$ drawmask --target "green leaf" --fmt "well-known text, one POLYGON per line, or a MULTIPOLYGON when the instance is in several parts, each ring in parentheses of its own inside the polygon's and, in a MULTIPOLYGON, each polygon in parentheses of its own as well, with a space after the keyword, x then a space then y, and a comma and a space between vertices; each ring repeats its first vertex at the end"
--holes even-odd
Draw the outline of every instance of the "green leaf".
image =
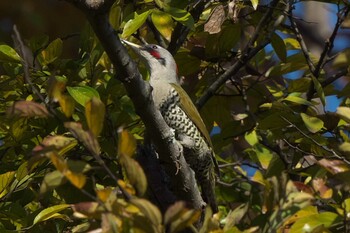
POLYGON ((298 104, 310 106, 314 105, 309 101, 308 101, 305 99, 304 98, 292 95, 287 96, 284 100, 284 101, 288 101, 293 103, 298 104))
POLYGON ((324 122, 321 120, 319 118, 310 116, 304 113, 302 113, 300 114, 303 121, 308 130, 312 133, 315 133, 322 129, 324 125, 324 122))
POLYGON ((337 108, 336 113, 339 117, 349 123, 350 121, 350 108, 348 107, 341 106, 337 108))
POLYGON ((199 71, 201 62, 199 58, 190 55, 190 51, 182 49, 175 54, 175 57, 176 63, 178 67, 178 69, 179 75, 183 75, 185 76, 193 74, 199 71))
POLYGON ((14 179, 15 175, 15 173, 14 171, 10 171, 2 174, 0 174, 0 197, 1 197, 6 194, 5 190, 14 179))
POLYGON ((58 205, 52 206, 41 211, 35 218, 33 222, 33 226, 34 225, 40 222, 48 220, 57 216, 56 214, 61 211, 71 206, 67 204, 62 204, 58 205))
POLYGON ((100 98, 99 94, 94 88, 87 86, 80 86, 78 87, 67 87, 67 90, 69 94, 73 97, 76 102, 83 106, 92 98, 95 97, 100 98))
MULTIPOLYGON (((306 70, 309 68, 307 64, 304 56, 303 53, 298 53, 287 57, 285 62, 281 62, 281 63, 274 66, 265 74, 268 76, 278 76, 282 75, 299 70, 306 70)), ((312 61, 318 62, 312 57, 311 56, 312 61)))
POLYGON ((166 7, 165 10, 165 12, 169 13, 172 17, 175 20, 179 22, 187 27, 191 29, 192 28, 194 27, 194 20, 191 14, 185 10, 177 8, 171 7, 166 7))
POLYGON ((253 146, 259 143, 259 138, 258 140, 257 134, 255 130, 252 131, 245 134, 245 140, 252 146, 253 146))
POLYGON ((326 102, 325 104, 325 96, 322 86, 318 80, 319 79, 316 79, 313 75, 312 77, 312 81, 313 79, 314 86, 321 101, 323 106, 325 106, 326 102))
POLYGON ((122 35, 123 38, 129 37, 131 35, 142 26, 145 22, 149 14, 152 13, 152 10, 148 10, 150 11, 143 12, 143 13, 139 15, 135 12, 134 17, 134 18, 130 20, 125 24, 124 29, 122 35))
POLYGON ((350 49, 348 48, 346 48, 337 55, 333 62, 333 66, 337 68, 348 67, 350 63, 350 49))
POLYGON ((50 43, 43 51, 41 51, 39 58, 41 63, 44 65, 45 65, 49 64, 53 62, 60 56, 62 52, 63 44, 62 40, 59 38, 50 43))
POLYGON ((169 41, 171 41, 170 40, 174 25, 172 17, 169 14, 159 10, 154 10, 151 15, 151 18, 153 23, 156 28, 161 34, 161 35, 169 41))
POLYGON ((48 173, 45 175, 40 187, 40 194, 43 194, 59 186, 65 182, 66 180, 63 174, 57 170, 54 171, 49 173, 48 173))
POLYGON ((261 144, 257 144, 254 148, 254 150, 261 165, 264 169, 267 169, 269 167, 270 163, 273 158, 273 156, 272 152, 262 145, 261 144))
POLYGON ((283 40, 278 34, 274 33, 273 34, 271 40, 271 44, 276 53, 278 57, 281 61, 286 62, 287 55, 286 46, 283 40))
MULTIPOLYGON (((292 226, 290 229, 289 233, 314 232, 313 230, 314 230, 318 227, 322 226, 326 228, 328 228, 333 225, 337 223, 341 220, 339 216, 337 214, 330 212, 324 212, 319 214, 309 215, 307 217, 298 219, 292 226)), ((324 231, 314 231, 317 232, 326 232, 324 231)))
POLYGON ((17 53, 14 49, 7 45, 3 44, 1 45, 0 46, 0 62, 20 62, 21 60, 20 56, 17 53))

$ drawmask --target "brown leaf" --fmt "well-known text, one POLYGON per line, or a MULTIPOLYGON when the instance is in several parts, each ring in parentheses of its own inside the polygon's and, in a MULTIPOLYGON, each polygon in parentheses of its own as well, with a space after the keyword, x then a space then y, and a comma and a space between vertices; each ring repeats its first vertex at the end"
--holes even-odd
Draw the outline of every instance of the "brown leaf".
POLYGON ((204 26, 204 31, 208 32, 210 34, 215 34, 220 32, 221 31, 221 27, 226 18, 224 6, 223 5, 219 5, 213 9, 212 13, 207 21, 204 26))
POLYGON ((90 217, 95 218, 99 218, 101 217, 101 213, 105 212, 103 208, 99 206, 100 205, 96 202, 83 202, 79 203, 71 205, 72 209, 74 212, 74 216, 78 218, 85 218, 90 217))
POLYGON ((349 167, 347 164, 340 160, 334 160, 322 159, 318 161, 318 164, 324 168, 332 174, 336 174, 344 172, 349 171, 349 167))
POLYGON ((49 116, 49 113, 46 107, 45 106, 35 102, 31 101, 18 101, 14 103, 13 106, 8 109, 7 114, 10 116, 30 117, 44 117, 44 118, 49 116))
POLYGON ((325 180, 320 178, 314 178, 312 181, 313 188, 317 191, 318 191, 321 197, 327 199, 331 198, 333 193, 333 190, 327 186, 325 180))
POLYGON ((232 19, 234 21, 232 22, 237 22, 238 18, 238 13, 239 15, 240 8, 236 2, 238 0, 231 0, 233 1, 229 2, 228 7, 228 17, 232 19))

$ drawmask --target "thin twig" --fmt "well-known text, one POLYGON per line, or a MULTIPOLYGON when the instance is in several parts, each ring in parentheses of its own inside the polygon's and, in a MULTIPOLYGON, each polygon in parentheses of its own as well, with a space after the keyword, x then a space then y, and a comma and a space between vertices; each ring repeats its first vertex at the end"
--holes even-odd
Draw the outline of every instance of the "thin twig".
POLYGON ((315 69, 315 66, 311 59, 309 52, 309 51, 304 40, 302 36, 294 19, 293 14, 292 8, 291 6, 288 17, 290 21, 291 25, 291 29, 294 31, 296 38, 300 45, 300 46, 305 58, 311 72, 312 73, 314 73, 315 69))
POLYGON ((19 32, 16 25, 14 25, 13 28, 13 33, 14 31, 13 38, 13 39, 18 48, 18 51, 20 55, 24 73, 24 78, 25 82, 29 85, 33 93, 44 103, 45 103, 45 99, 38 89, 35 87, 31 80, 29 68, 29 66, 26 59, 26 55, 25 48, 24 44, 22 40, 19 32))
POLYGON ((284 117, 283 116, 279 116, 299 132, 306 138, 310 140, 316 145, 321 148, 325 151, 330 153, 336 158, 343 161, 344 162, 350 165, 350 161, 349 161, 345 158, 339 155, 332 149, 328 148, 328 147, 321 144, 314 139, 312 138, 304 132, 294 124, 290 121, 284 117))

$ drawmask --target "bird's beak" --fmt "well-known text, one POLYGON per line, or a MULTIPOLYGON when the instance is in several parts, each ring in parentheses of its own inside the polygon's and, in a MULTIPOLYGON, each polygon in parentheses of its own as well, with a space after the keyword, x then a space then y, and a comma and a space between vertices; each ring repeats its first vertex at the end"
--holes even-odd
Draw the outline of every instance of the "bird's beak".
POLYGON ((135 52, 139 53, 139 52, 142 48, 143 47, 139 45, 128 41, 127 40, 121 39, 121 42, 126 45, 130 46, 135 52))

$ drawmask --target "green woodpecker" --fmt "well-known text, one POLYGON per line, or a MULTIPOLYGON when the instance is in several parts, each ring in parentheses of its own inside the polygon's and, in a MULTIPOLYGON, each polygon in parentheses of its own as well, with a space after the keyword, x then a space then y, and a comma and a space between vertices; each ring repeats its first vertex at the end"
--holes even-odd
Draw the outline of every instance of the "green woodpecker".
POLYGON ((195 172, 195 176, 199 185, 201 186, 202 196, 205 202, 210 205, 214 212, 218 211, 214 192, 215 184, 215 175, 214 169, 217 164, 213 150, 210 137, 205 125, 199 113, 190 98, 180 85, 177 72, 177 66, 173 57, 167 50, 157 45, 151 44, 142 46, 126 41, 122 41, 128 45, 142 58, 150 72, 150 84, 153 88, 152 95, 155 105, 160 111, 167 125, 174 130, 176 139, 180 142, 183 147, 183 153, 185 158, 191 169, 195 172))

